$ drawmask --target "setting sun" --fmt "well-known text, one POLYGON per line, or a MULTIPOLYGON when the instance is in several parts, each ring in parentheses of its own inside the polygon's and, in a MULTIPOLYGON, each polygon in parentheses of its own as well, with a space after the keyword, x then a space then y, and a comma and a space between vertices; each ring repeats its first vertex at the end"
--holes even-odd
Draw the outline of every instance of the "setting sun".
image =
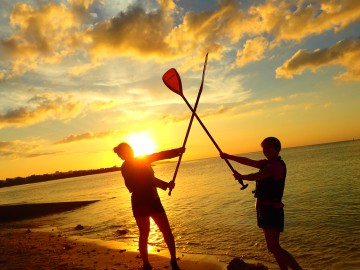
POLYGON ((127 137, 127 141, 132 148, 133 148, 135 156, 140 156, 153 153, 155 152, 157 147, 151 135, 147 132, 142 132, 138 133, 133 133, 128 135, 127 137))

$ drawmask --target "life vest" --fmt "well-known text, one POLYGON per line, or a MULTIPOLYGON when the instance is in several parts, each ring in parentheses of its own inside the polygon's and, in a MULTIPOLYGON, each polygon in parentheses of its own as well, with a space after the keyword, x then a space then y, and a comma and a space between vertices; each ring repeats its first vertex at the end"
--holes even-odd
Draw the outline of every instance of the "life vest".
MULTIPOLYGON (((254 193, 254 197, 256 197, 258 201, 264 204, 270 204, 277 203, 275 204, 281 203, 285 185, 286 171, 286 166, 284 162, 280 157, 278 160, 271 162, 279 162, 282 164, 283 168, 283 174, 282 178, 278 179, 274 179, 274 177, 270 177, 266 179, 263 179, 259 181, 256 181, 256 188, 254 193)), ((264 169, 266 165, 267 166, 271 166, 268 161, 260 170, 264 169)))

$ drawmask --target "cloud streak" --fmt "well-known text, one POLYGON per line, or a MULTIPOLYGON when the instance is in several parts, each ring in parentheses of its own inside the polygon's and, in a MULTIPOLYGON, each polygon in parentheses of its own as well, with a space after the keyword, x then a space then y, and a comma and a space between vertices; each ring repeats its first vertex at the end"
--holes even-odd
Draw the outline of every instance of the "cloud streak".
POLYGON ((255 37, 257 38, 247 40, 244 46, 243 50, 239 50, 237 51, 237 55, 236 66, 238 67, 242 67, 248 64, 248 63, 262 60, 264 57, 264 53, 267 49, 269 45, 269 42, 263 37, 255 37))
POLYGON ((66 120, 74 117, 80 114, 83 106, 80 102, 74 101, 69 97, 56 96, 54 97, 48 94, 41 95, 36 95, 27 101, 27 107, 22 107, 8 110, 8 111, 0 115, 0 129, 5 127, 14 126, 19 127, 31 125, 47 120, 55 119, 62 120, 66 120))
POLYGON ((70 143, 87 140, 100 139, 106 137, 113 136, 118 132, 116 131, 107 131, 103 132, 96 132, 98 133, 89 132, 77 135, 71 135, 63 139, 56 142, 54 143, 57 144, 65 144, 70 143))
POLYGON ((0 141, 0 159, 6 159, 6 160, 10 159, 29 158, 33 158, 45 156, 52 156, 60 153, 62 153, 58 151, 50 152, 43 152, 35 153, 33 152, 37 150, 40 148, 40 144, 38 142, 34 141, 24 141, 16 140, 14 141, 0 141))
POLYGON ((307 68, 314 72, 319 68, 332 65, 341 65, 347 70, 334 78, 338 80, 353 81, 360 81, 360 38, 356 39, 347 39, 340 41, 330 48, 318 49, 312 52, 304 49, 298 51, 280 67, 276 69, 276 77, 281 78, 292 79, 296 75, 302 74, 307 68))
POLYGON ((39 145, 33 142, 26 142, 17 140, 15 141, 0 141, 0 158, 8 159, 9 158, 13 159, 23 157, 27 157, 29 153, 30 153, 35 150, 38 149, 39 145))

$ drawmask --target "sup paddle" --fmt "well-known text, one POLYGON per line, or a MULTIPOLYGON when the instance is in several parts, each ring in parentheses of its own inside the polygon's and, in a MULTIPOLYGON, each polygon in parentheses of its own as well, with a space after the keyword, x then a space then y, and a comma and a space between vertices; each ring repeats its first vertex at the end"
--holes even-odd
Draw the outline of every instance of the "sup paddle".
MULTIPOLYGON (((176 70, 173 68, 167 72, 162 76, 163 81, 168 88, 177 94, 183 97, 184 97, 182 90, 182 85, 180 77, 176 70)), ((208 57, 208 53, 207 52, 205 59, 204 65, 203 68, 202 79, 201 83, 195 104, 194 109, 193 107, 192 114, 190 120, 185 137, 183 144, 183 148, 185 148, 187 141, 191 128, 196 111, 200 98, 203 88, 204 79, 207 62, 208 57)), ((175 182, 175 181, 177 174, 182 158, 183 152, 179 157, 175 171, 172 179, 171 182, 175 182)), ((168 195, 171 196, 172 190, 173 189, 170 189, 168 195)))
MULTIPOLYGON (((196 113, 196 107, 193 109, 183 94, 182 89, 182 85, 180 77, 176 69, 172 68, 167 71, 163 76, 163 81, 166 86, 172 91, 177 94, 181 96, 189 108, 192 112, 192 119, 194 115, 212 142, 219 152, 220 153, 222 153, 222 151, 208 130, 196 113)), ((234 174, 236 171, 231 164, 227 159, 224 159, 228 166, 234 174)), ((238 180, 238 182, 242 185, 241 190, 243 190, 247 188, 248 184, 244 184, 242 180, 238 180)), ((205 61, 203 73, 203 78, 204 80, 204 74, 206 65, 206 61, 205 61)), ((200 87, 201 90, 203 84, 203 79, 200 87)))

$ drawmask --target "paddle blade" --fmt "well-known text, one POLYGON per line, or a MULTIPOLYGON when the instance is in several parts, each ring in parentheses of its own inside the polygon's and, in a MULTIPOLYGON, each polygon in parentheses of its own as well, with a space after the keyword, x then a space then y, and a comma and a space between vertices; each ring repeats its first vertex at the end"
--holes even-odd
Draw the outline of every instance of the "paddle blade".
POLYGON ((171 68, 163 75, 162 79, 165 85, 171 90, 177 94, 182 96, 183 94, 182 89, 182 85, 180 77, 176 69, 172 68, 171 68))

